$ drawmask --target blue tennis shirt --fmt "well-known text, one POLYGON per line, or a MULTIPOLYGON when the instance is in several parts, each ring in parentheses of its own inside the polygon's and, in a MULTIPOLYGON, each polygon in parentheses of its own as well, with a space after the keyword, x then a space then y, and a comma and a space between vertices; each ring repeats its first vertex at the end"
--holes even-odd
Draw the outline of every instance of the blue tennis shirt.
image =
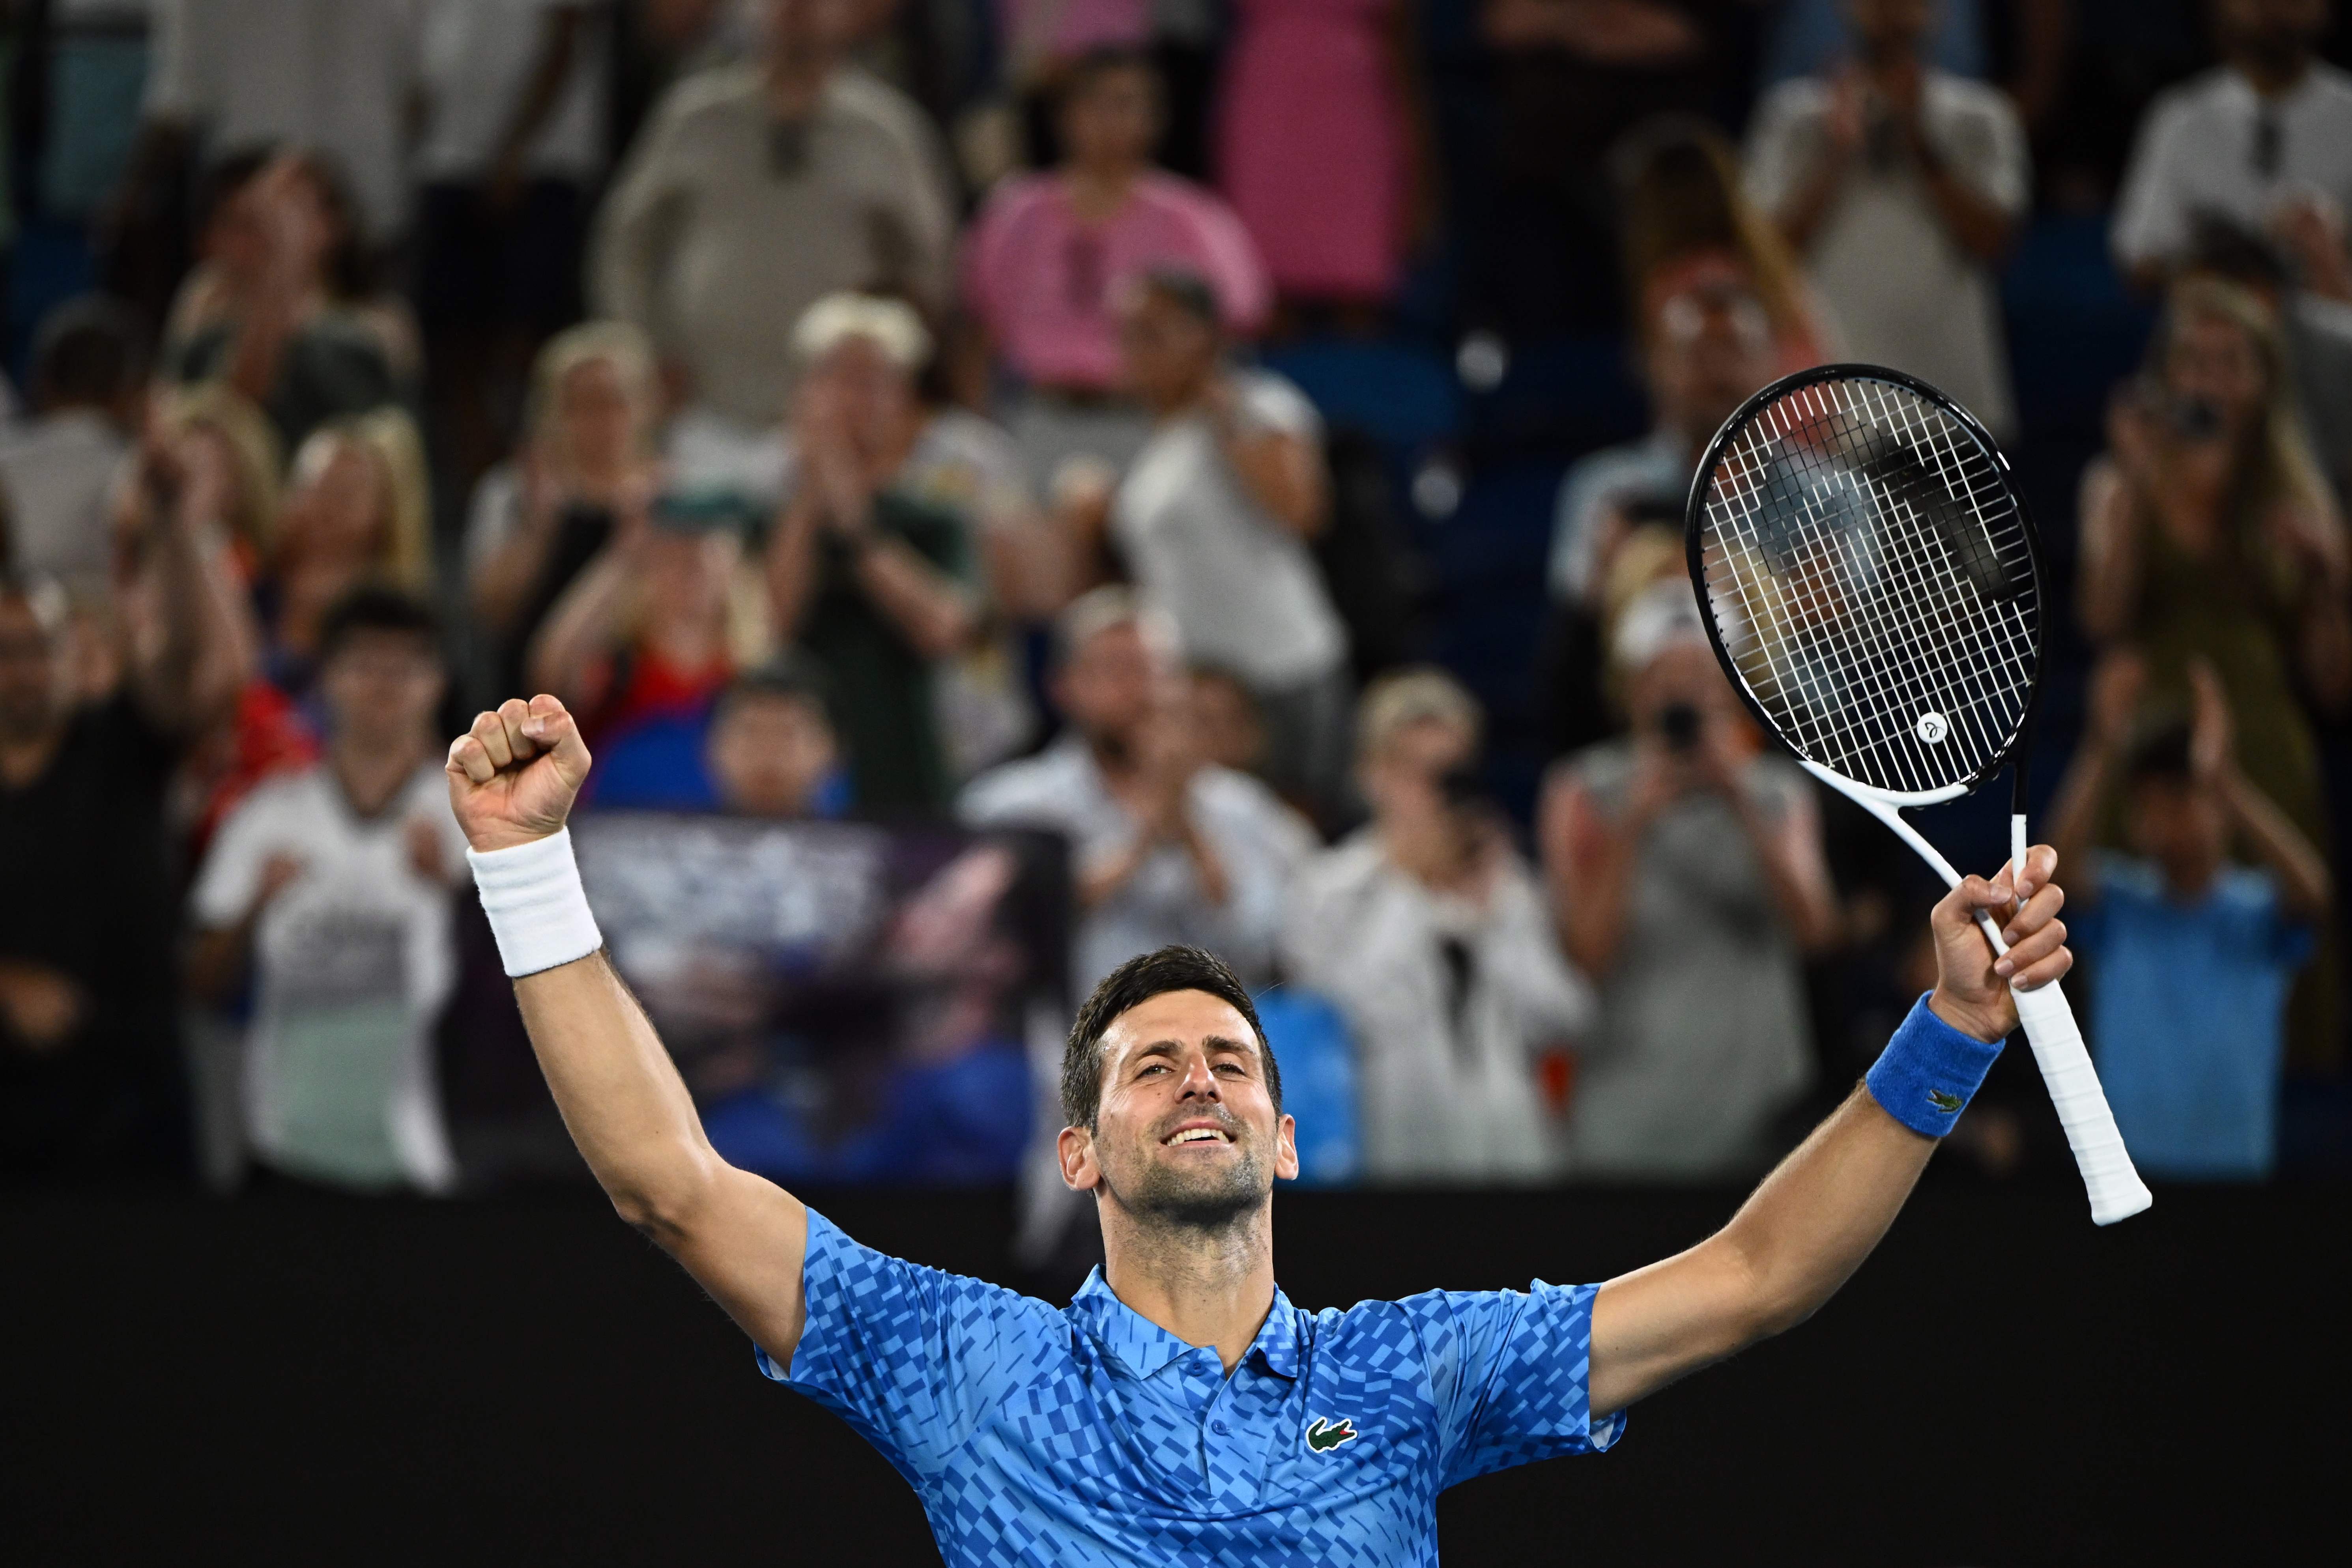
POLYGON ((1095 1272, 1065 1310, 987 1283, 909 1264, 856 1243, 812 1209, 804 1274, 807 1321, 788 1372, 760 1352, 760 1369, 836 1412, 887 1457, 918 1490, 945 1561, 954 1568, 1020 1565, 1212 1563, 1237 1567, 1436 1565, 1435 1499, 1447 1487, 1481 1474, 1546 1458, 1606 1449, 1622 1433, 1622 1414, 1593 1423, 1587 1405, 1592 1286, 1534 1285, 1529 1291, 1443 1292, 1309 1313, 1277 1292, 1265 1326, 1229 1378, 1214 1348, 1191 1346, 1125 1307, 1095 1272))

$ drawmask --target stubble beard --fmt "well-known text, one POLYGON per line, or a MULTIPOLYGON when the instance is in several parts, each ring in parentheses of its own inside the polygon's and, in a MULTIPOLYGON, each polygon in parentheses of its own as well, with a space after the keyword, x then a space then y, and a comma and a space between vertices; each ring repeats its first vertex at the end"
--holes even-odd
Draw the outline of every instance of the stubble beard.
POLYGON ((1271 1189, 1261 1148, 1244 1127, 1234 1126, 1239 1158, 1218 1169, 1196 1172, 1183 1171, 1146 1152, 1124 1179, 1113 1181, 1106 1170, 1103 1183, 1113 1199, 1139 1225, 1151 1229, 1204 1235, 1225 1233, 1239 1227, 1264 1206, 1271 1189))

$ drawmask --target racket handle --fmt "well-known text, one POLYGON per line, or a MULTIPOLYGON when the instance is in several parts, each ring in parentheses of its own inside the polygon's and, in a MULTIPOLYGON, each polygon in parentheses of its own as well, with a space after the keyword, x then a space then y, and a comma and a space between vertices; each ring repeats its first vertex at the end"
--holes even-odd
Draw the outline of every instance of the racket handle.
POLYGON ((2136 1172, 2107 1103, 2072 1011, 2058 983, 2053 982, 2031 992, 2011 988, 2019 1016, 2085 1184, 2095 1223, 2104 1226, 2149 1208, 2153 1197, 2136 1172))

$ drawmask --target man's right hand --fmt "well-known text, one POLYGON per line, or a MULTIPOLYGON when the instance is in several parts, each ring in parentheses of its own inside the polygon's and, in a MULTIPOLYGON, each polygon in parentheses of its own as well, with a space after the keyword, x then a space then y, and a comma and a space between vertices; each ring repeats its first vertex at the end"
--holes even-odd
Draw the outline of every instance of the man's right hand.
POLYGON ((467 733, 452 743, 446 763, 453 809, 471 847, 484 854, 550 837, 561 830, 592 763, 575 721, 557 698, 543 693, 528 702, 511 698, 495 710, 479 713, 467 733))

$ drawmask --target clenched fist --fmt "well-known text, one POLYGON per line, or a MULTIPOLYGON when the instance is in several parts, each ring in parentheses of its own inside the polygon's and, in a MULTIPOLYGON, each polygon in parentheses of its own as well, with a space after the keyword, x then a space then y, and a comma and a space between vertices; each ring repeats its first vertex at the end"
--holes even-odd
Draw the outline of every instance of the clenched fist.
POLYGON ((453 809, 471 847, 482 853, 516 847, 560 832, 592 763, 575 721, 557 698, 543 693, 528 702, 511 698, 494 711, 480 712, 468 731, 452 743, 446 763, 453 809))

